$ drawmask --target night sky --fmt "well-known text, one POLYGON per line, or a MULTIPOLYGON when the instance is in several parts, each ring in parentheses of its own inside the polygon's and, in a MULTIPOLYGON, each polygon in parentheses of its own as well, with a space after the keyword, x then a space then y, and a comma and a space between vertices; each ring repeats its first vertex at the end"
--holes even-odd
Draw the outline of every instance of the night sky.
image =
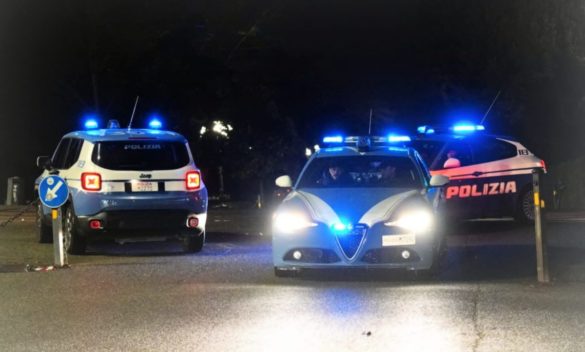
POLYGON ((516 136, 551 166, 581 157, 585 142, 585 10, 581 1, 508 0, 300 1, 286 0, 228 1, 3 1, 0 5, 0 133, 0 197, 4 197, 6 177, 20 175, 30 184, 39 172, 34 166, 35 156, 50 154, 63 133, 79 128, 84 114, 96 113, 104 120, 115 118, 127 125, 135 97, 139 95, 137 125, 154 112, 165 118, 166 125, 188 136, 200 167, 212 170, 219 159, 233 176, 233 183, 296 169, 305 147, 315 144, 323 133, 334 130, 349 133, 367 133, 368 114, 373 109, 374 130, 381 133, 395 126, 410 129, 419 124, 449 122, 458 117, 479 122, 497 93, 502 92, 486 121, 487 128, 497 133, 516 136), (199 138, 200 127, 219 119, 232 124, 236 133, 229 142, 199 138), (245 147, 254 147, 252 154, 242 154, 245 147))

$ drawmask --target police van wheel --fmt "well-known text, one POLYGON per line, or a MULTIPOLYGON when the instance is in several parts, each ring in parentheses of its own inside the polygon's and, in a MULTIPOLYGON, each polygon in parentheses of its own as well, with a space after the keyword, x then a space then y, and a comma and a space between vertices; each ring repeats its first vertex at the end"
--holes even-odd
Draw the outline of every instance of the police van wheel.
POLYGON ((516 215, 516 220, 525 223, 529 223, 534 221, 534 204, 533 193, 532 189, 525 189, 521 194, 518 201, 518 205, 516 215))
POLYGON ((63 228, 63 246, 65 251, 69 254, 84 254, 86 249, 86 239, 80 236, 77 231, 76 226, 77 222, 77 218, 73 209, 72 204, 66 208, 64 221, 63 228))
POLYGON ((201 251, 203 247, 205 240, 205 234, 203 231, 203 233, 197 236, 186 236, 184 239, 183 247, 184 245, 184 251, 188 253, 196 253, 201 251))
POLYGON ((39 243, 52 243, 52 228, 44 224, 43 219, 42 205, 40 202, 37 206, 36 222, 37 228, 37 235, 39 243))

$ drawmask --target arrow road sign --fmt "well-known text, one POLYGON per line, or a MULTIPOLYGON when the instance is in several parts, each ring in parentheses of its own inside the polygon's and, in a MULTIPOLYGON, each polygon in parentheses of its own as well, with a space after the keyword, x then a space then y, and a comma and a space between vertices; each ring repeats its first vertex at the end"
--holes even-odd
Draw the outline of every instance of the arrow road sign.
POLYGON ((58 176, 54 175, 50 175, 41 180, 38 190, 39 192, 39 197, 42 203, 48 207, 53 208, 57 208, 63 205, 67 201, 69 193, 67 185, 65 180, 58 176))

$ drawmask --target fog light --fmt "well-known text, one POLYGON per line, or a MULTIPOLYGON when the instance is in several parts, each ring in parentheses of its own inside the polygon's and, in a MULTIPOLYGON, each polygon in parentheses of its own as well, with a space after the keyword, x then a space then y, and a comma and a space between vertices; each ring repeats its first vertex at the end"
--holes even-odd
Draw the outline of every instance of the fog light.
POLYGON ((189 217, 187 221, 187 227, 191 228, 195 228, 199 225, 199 221, 198 218, 194 217, 189 217))
POLYGON ((94 230, 103 229, 102 224, 100 220, 96 220, 94 219, 89 221, 89 227, 94 230))
POLYGON ((299 250, 293 252, 293 258, 296 260, 300 260, 302 258, 302 254, 299 250))
POLYGON ((409 259, 410 257, 410 252, 407 250, 403 250, 405 251, 402 251, 401 255, 403 259, 409 259))

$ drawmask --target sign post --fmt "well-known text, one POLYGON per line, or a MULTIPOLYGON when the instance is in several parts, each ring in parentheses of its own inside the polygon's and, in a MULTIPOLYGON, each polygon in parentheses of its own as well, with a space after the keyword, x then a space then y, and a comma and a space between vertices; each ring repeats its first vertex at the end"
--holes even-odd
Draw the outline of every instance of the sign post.
POLYGON ((41 180, 38 188, 40 201, 46 206, 51 208, 51 214, 53 234, 54 252, 54 266, 62 267, 66 265, 66 260, 63 245, 63 227, 61 206, 65 204, 69 195, 69 191, 65 180, 59 176, 54 175, 50 175, 41 180))
POLYGON ((544 207, 544 202, 541 198, 541 181, 542 169, 533 171, 533 184, 534 206, 535 230, 536 255, 537 263, 537 275, 539 283, 550 283, 546 248, 546 240, 543 228, 542 211, 544 207))

